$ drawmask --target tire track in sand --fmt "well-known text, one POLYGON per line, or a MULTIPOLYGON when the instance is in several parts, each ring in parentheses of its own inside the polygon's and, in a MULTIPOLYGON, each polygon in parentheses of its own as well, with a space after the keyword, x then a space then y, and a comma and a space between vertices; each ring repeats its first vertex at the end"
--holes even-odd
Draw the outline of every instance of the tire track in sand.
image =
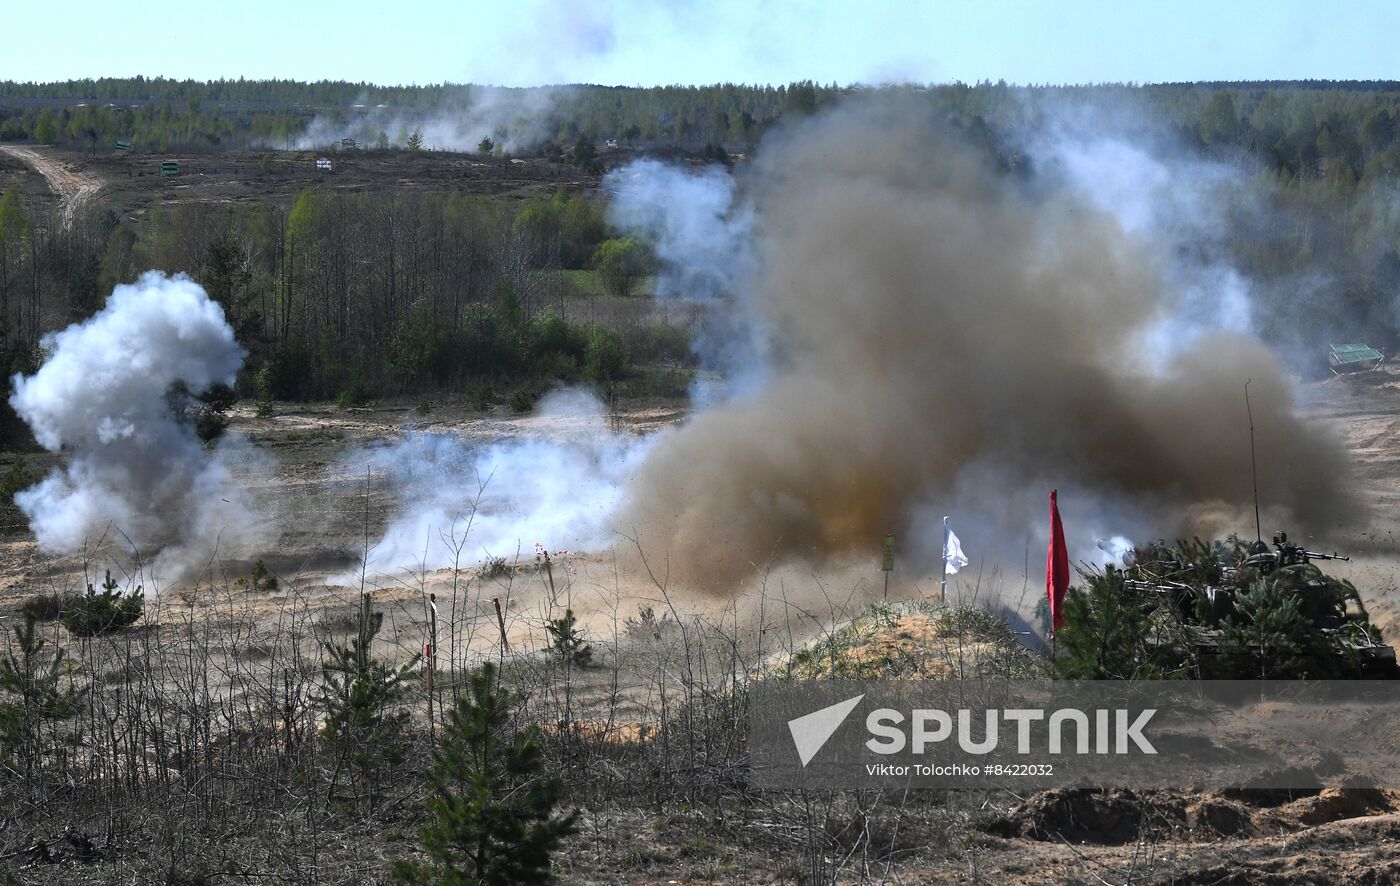
POLYGON ((61 225, 65 230, 70 228, 78 210, 92 200, 106 184, 104 180, 94 174, 73 170, 60 161, 46 155, 36 148, 10 145, 0 146, 0 151, 24 162, 45 178, 50 188, 60 199, 60 213, 61 225))

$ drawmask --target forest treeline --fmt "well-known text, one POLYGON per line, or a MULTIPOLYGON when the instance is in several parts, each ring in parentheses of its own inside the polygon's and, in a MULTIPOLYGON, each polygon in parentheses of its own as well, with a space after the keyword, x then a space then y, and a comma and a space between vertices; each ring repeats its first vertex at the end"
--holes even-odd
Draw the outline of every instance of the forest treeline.
POLYGON ((1176 129, 1183 146, 1217 151, 1238 149, 1258 157, 1268 169, 1292 179, 1332 178, 1342 184, 1376 177, 1392 179, 1400 172, 1400 84, 1394 81, 1070 86, 1012 86, 1002 83, 883 87, 822 85, 808 81, 776 86, 725 85, 639 88, 578 85, 526 89, 456 85, 384 87, 366 83, 228 80, 207 82, 138 78, 35 83, 0 82, 0 141, 37 141, 91 151, 109 151, 119 139, 147 152, 237 149, 295 143, 317 120, 327 132, 378 113, 395 122, 385 134, 389 145, 403 148, 413 120, 474 113, 483 116, 496 144, 516 143, 527 128, 534 148, 546 154, 563 144, 611 139, 640 146, 674 145, 692 150, 711 143, 743 151, 784 115, 811 113, 851 93, 892 91, 923 96, 934 111, 967 124, 985 124, 1002 133, 1031 125, 1059 107, 1078 103, 1121 104, 1176 129))
POLYGON ((301 140, 316 121, 348 128, 370 116, 386 119, 385 143, 402 149, 414 122, 478 112, 486 120, 482 134, 504 145, 529 132, 527 148, 549 154, 557 145, 585 139, 697 147, 711 142, 740 146, 754 143, 766 127, 788 112, 810 113, 849 89, 804 82, 775 86, 716 85, 639 88, 575 85, 529 88, 471 86, 379 87, 370 84, 280 81, 182 81, 134 78, 72 81, 47 84, 0 82, 0 141, 33 141, 87 150, 109 150, 118 139, 141 151, 204 151, 285 145, 301 140))

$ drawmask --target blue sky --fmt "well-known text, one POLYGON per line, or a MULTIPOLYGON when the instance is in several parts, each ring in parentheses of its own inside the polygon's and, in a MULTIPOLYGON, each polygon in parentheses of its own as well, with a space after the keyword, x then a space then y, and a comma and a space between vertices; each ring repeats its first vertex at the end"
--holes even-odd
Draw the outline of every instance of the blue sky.
POLYGON ((1004 79, 1016 83, 1248 79, 1400 79, 1396 36, 1400 31, 1400 2, 1351 2, 1342 7, 1288 0, 1148 0, 959 0, 955 2, 762 2, 758 0, 643 2, 639 0, 516 0, 392 3, 243 0, 235 2, 15 2, 4 13, 0 79, 43 80, 143 74, 204 79, 226 77, 365 80, 380 83, 474 82, 513 85, 577 82, 629 85, 730 82, 942 82, 1004 79))

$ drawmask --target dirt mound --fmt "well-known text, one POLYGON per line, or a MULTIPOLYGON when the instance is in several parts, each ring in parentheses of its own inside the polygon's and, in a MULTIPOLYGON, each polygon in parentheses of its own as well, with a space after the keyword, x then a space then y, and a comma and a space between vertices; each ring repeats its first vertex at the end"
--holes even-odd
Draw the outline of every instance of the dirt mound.
POLYGON ((1147 830, 1173 829, 1185 822, 1185 805, 1181 797, 1127 790, 1109 790, 1085 788, 1061 788, 1035 793, 1008 813, 984 826, 987 832, 1003 837, 1104 845, 1121 845, 1136 840, 1147 830))
POLYGON ((892 604, 876 603, 852 619, 797 650, 788 660, 779 664, 801 679, 843 678, 848 679, 953 679, 989 675, 1030 678, 1042 675, 1044 663, 1019 644, 1000 615, 989 610, 943 605, 924 600, 912 600, 892 604))
POLYGON ((1189 842, 1211 842, 1226 838, 1248 838, 1302 831, 1329 823, 1387 815, 1400 808, 1400 792, 1356 788, 1293 791, 1229 790, 1193 795, 1174 792, 1062 788, 1037 793, 983 827, 986 832, 1002 837, 1108 846, 1118 846, 1144 838, 1170 836, 1189 842))
POLYGON ((1360 818, 1391 813, 1397 810, 1397 793, 1373 789, 1349 788, 1345 789, 1325 789, 1312 796, 1305 797, 1257 814, 1255 823, 1263 829, 1271 827, 1276 830, 1311 826, 1343 820, 1360 818))

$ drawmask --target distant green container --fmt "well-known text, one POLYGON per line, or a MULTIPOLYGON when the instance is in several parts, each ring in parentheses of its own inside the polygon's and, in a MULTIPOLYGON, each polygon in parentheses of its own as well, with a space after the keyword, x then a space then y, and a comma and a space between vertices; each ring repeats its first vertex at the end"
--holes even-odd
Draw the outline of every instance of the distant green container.
POLYGON ((114 144, 117 152, 129 152, 131 147, 129 141, 119 140, 114 144))
POLYGON ((161 174, 165 176, 174 176, 180 174, 180 169, 177 162, 162 162, 161 169, 161 174))
POLYGON ((1383 353, 1363 343, 1331 344, 1328 355, 1329 367, 1334 374, 1339 374, 1369 371, 1378 368, 1385 360, 1383 353))

